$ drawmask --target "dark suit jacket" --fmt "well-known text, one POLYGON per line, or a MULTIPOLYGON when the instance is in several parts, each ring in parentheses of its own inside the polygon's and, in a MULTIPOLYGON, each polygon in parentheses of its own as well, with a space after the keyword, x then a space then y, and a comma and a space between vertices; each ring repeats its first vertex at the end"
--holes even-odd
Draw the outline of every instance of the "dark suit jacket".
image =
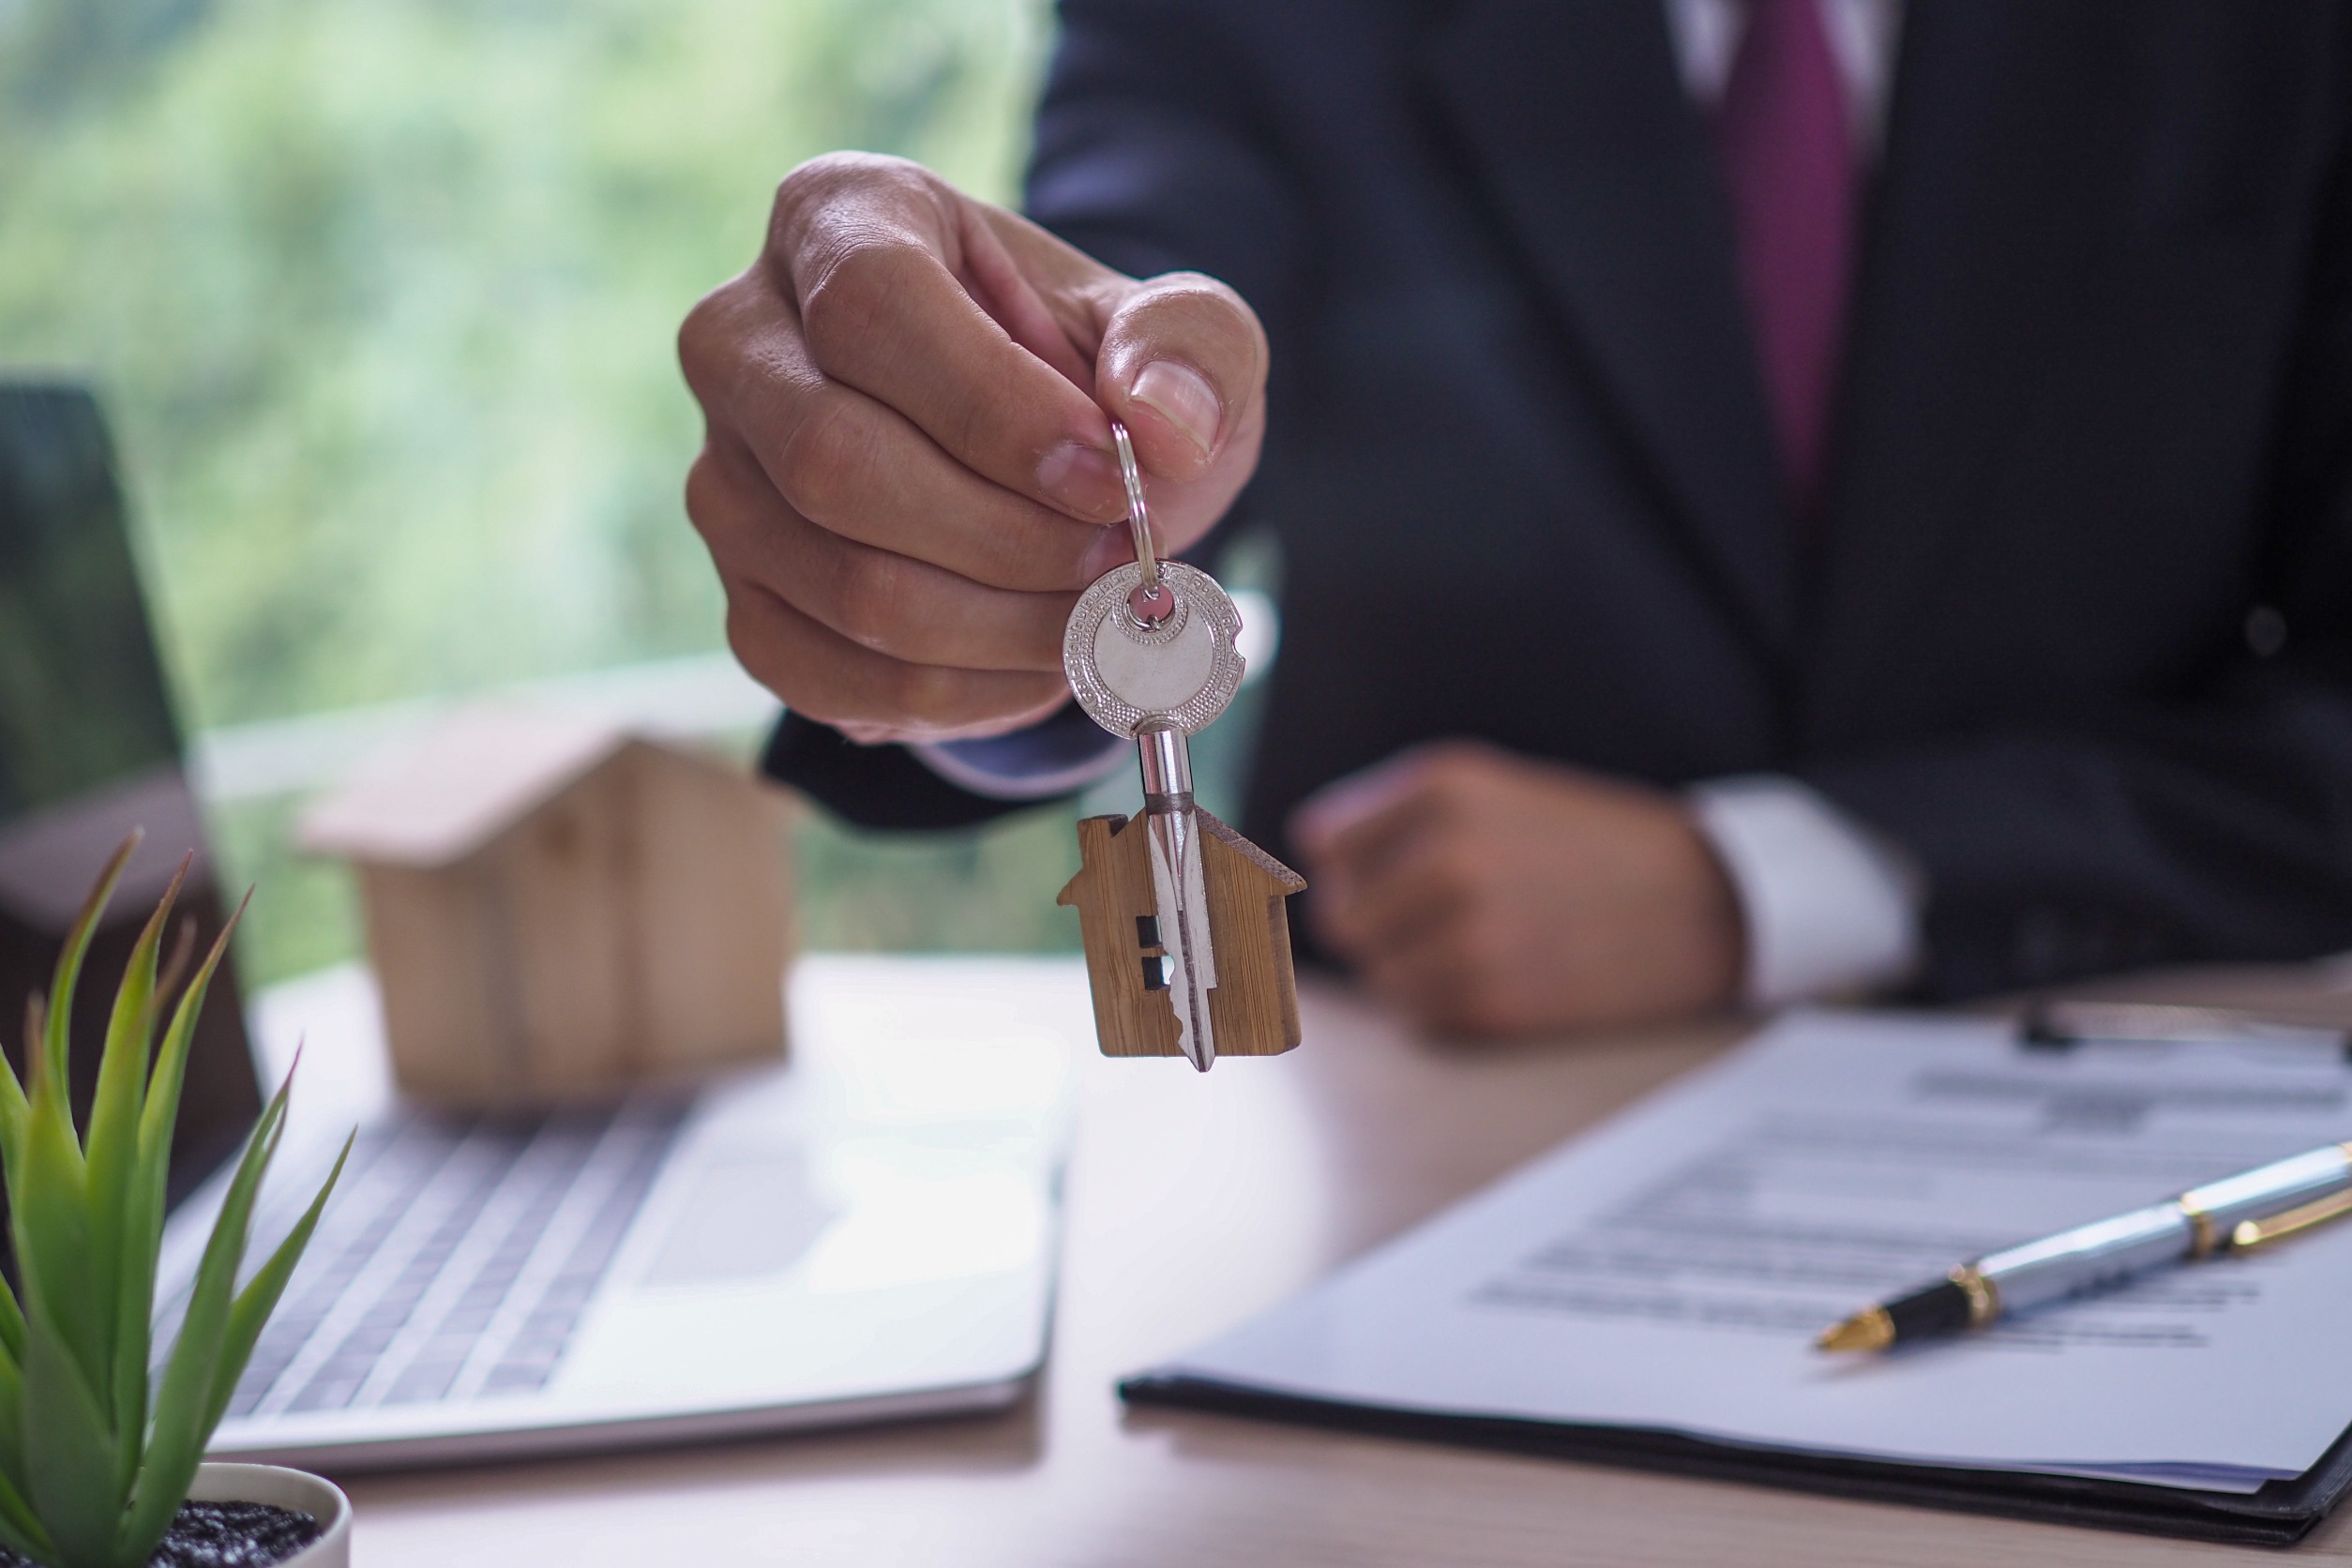
MULTIPOLYGON (((1927 990, 1952 996, 2159 960, 2310 955, 2352 944, 2352 13, 2318 0, 1910 0, 1856 291, 1826 514, 1803 528, 1786 511, 1733 269, 1726 204, 1703 125, 1680 85, 1658 0, 1065 0, 1029 185, 1029 210, 1079 247, 1134 274, 1194 267, 1231 281, 1263 315, 1274 352, 1269 442, 1240 520, 1276 530, 1285 556, 1284 636, 1245 824, 1280 853, 1286 811, 1318 784, 1418 741, 1463 734, 1666 786, 1762 769, 1795 774, 1912 851, 1929 874, 1927 990)), ((947 822, 987 812, 897 755, 789 725, 773 751, 776 768, 861 821, 947 822)))

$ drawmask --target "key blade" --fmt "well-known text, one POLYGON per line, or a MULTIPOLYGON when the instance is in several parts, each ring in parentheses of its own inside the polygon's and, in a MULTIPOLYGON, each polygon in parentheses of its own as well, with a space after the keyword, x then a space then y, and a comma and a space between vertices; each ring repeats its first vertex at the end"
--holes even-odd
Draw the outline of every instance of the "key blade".
POLYGON ((1210 1016, 1208 991, 1214 986, 1214 957, 1210 949, 1195 824, 1188 810, 1147 813, 1148 847, 1161 940, 1173 970, 1168 988, 1175 1014, 1180 1048, 1199 1072, 1207 1072, 1215 1059, 1214 1027, 1210 1016))
POLYGON ((1208 1019, 1208 993, 1219 986, 1214 947, 1209 923, 1202 841, 1197 819, 1189 809, 1182 814, 1184 829, 1182 872, 1182 902, 1187 921, 1187 954, 1200 992, 1204 1028, 1208 1019))

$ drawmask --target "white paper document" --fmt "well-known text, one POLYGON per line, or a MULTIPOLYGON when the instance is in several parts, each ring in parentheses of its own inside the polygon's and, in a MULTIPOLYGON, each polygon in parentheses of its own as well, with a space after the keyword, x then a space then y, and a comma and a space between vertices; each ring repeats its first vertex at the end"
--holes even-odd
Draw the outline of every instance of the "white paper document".
POLYGON ((1156 1374, 1389 1410, 1623 1426, 1763 1448, 1936 1465, 2063 1472, 2239 1493, 2309 1469, 2352 1421, 2352 1221, 2279 1244, 2270 1252, 2159 1271, 2113 1292, 2016 1317, 1982 1334, 1873 1357, 1830 1356, 1811 1345, 1828 1324, 1990 1250, 2164 1199, 2205 1181, 2352 1137, 2352 1068, 2335 1052, 2305 1044, 2095 1044, 2037 1051, 1989 1022, 1818 1013, 1789 1016, 1729 1056, 1156 1374))

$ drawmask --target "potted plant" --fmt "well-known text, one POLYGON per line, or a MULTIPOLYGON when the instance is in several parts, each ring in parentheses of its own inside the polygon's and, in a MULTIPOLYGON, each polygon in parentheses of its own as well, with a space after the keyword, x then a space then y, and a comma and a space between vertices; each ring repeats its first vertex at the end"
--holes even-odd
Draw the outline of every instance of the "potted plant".
POLYGON ((313 1229, 342 1162, 276 1251, 237 1288, 256 1194, 283 1130, 288 1090, 281 1085, 249 1137, 213 1228, 177 1338, 158 1373, 152 1370, 151 1337, 171 1143, 192 1028, 236 916, 186 984, 158 1046, 154 1028, 189 957, 186 935, 158 976, 158 950, 186 862, 142 932, 114 999, 85 1130, 77 1130, 68 1099, 68 1023, 75 987, 98 921, 139 837, 136 833, 114 852, 66 941, 45 1007, 37 996, 27 1005, 25 1082, 0 1059, 0 1148, 17 1268, 15 1288, 0 1282, 0 1563, 13 1557, 55 1568, 133 1568, 187 1563, 324 1568, 348 1562, 349 1503, 329 1482, 273 1467, 202 1464, 202 1454, 313 1229))

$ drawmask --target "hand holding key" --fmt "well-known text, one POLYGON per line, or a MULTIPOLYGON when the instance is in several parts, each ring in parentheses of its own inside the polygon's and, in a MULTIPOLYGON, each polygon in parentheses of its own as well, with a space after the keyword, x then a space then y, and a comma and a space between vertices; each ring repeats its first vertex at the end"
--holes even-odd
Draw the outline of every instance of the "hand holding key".
POLYGON ((792 707, 864 741, 943 738, 1018 729, 1065 701, 1060 635, 1078 594, 1128 553, 1123 488, 1111 447, 1109 417, 1129 425, 1139 463, 1155 480, 1162 544, 1179 550, 1208 531, 1255 469, 1262 429, 1267 349, 1254 314, 1230 288, 1193 273, 1133 279, 1105 267, 1016 215, 971 199, 905 160, 844 153, 806 163, 780 185, 761 257, 699 304, 680 333, 681 362, 706 416, 706 442, 687 482, 687 510, 713 554, 728 596, 729 641, 745 667, 792 707))

